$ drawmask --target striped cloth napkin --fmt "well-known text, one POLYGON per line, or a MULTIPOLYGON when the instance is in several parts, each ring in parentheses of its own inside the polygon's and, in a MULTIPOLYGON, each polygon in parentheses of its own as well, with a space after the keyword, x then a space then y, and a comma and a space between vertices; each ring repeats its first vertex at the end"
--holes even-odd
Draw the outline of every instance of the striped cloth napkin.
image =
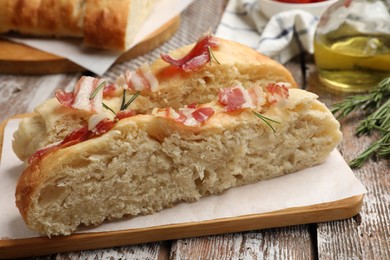
POLYGON ((311 54, 313 53, 313 43, 315 31, 319 18, 308 12, 296 9, 279 13, 268 19, 261 11, 261 7, 257 0, 230 0, 223 15, 220 23, 216 31, 215 35, 219 37, 236 41, 253 48, 277 61, 281 63, 285 63, 301 52, 305 51, 311 54))

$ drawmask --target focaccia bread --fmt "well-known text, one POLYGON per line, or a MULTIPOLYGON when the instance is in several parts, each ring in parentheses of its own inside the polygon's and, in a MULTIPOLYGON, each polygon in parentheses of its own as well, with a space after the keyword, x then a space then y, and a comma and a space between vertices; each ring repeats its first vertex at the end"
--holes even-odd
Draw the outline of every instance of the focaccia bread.
MULTIPOLYGON (((150 72, 159 84, 152 90, 144 89, 138 97, 132 104, 131 108, 135 109, 140 113, 147 113, 156 107, 167 107, 178 108, 193 103, 206 103, 215 99, 219 88, 232 86, 239 83, 246 88, 257 85, 264 87, 273 82, 285 82, 296 88, 296 84, 290 72, 280 64, 244 45, 218 38, 219 46, 213 49, 213 53, 220 64, 213 62, 191 72, 186 72, 172 66, 160 58, 150 65, 150 72)), ((16 134, 13 146, 15 152, 21 160, 25 160, 38 149, 61 140, 74 129, 83 125, 91 114, 89 111, 69 109, 61 105, 55 97, 43 103, 35 109, 36 114, 22 121, 16 134)), ((109 95, 103 95, 104 102, 115 110, 118 110, 122 99, 122 90, 117 90, 109 95)), ((196 44, 192 44, 171 52, 170 55, 177 58, 185 56, 196 44)), ((130 97, 137 91, 130 88, 127 93, 130 97)))
POLYGON ((30 35, 41 36, 72 37, 83 38, 83 44, 87 46, 106 49, 121 50, 126 50, 132 41, 150 12, 153 6, 157 0, 46 0, 0 0, 0 33, 4 33, 12 31, 30 35))
POLYGON ((139 115, 119 121, 110 131, 99 137, 50 153, 37 162, 29 165, 18 182, 16 193, 16 202, 25 221, 30 228, 40 233, 50 235, 68 235, 80 225, 97 225, 106 219, 111 220, 120 218, 126 215, 149 214, 170 206, 180 201, 193 202, 203 196, 219 193, 228 188, 255 182, 293 172, 322 162, 339 142, 341 136, 338 123, 324 105, 317 101, 315 95, 298 89, 290 89, 290 98, 284 108, 272 107, 263 115, 281 123, 274 125, 275 132, 248 109, 234 113, 216 112, 206 123, 199 127, 186 127, 168 118, 151 115, 139 115))
MULTIPOLYGON (((16 204, 28 228, 47 235, 68 235, 75 231, 79 225, 99 225, 105 220, 113 220, 128 216, 154 213, 181 201, 193 202, 211 194, 218 194, 227 189, 291 173, 323 162, 341 140, 340 125, 325 105, 318 101, 315 94, 291 87, 294 82, 285 70, 264 72, 264 67, 254 63, 255 72, 263 71, 263 76, 252 74, 250 66, 241 71, 233 56, 228 59, 228 53, 219 53, 224 45, 235 46, 243 52, 238 57, 252 51, 229 42, 207 36, 190 49, 188 54, 181 58, 162 55, 163 60, 170 64, 162 66, 161 60, 156 63, 165 68, 163 74, 171 83, 177 80, 181 83, 161 91, 153 91, 164 85, 159 77, 151 78, 144 67, 144 80, 135 80, 134 74, 128 73, 115 83, 123 89, 113 88, 113 100, 122 99, 120 106, 103 96, 104 80, 90 77, 82 77, 76 85, 74 92, 58 91, 56 108, 78 115, 81 110, 84 115, 79 117, 81 125, 74 128, 59 142, 35 151, 28 161, 28 165, 19 179, 16 189, 16 204), (158 102, 152 98, 158 93, 164 96, 162 103, 156 103, 164 106, 145 109, 145 101, 158 102), (184 93, 181 106, 173 99, 171 107, 169 97, 176 97, 178 92, 184 93), (198 102, 188 97, 202 93, 196 97, 208 96, 208 101, 198 102), (241 72, 233 76, 220 74, 223 70, 241 72), (207 75, 213 80, 205 80, 198 75, 207 75), (184 86, 194 87, 183 92, 184 86), (210 64, 213 54, 217 60, 210 64), (218 66, 234 67, 229 70, 218 66), (205 72, 214 70, 213 75, 205 72)), ((262 57, 261 61, 277 68, 273 61, 262 57)))

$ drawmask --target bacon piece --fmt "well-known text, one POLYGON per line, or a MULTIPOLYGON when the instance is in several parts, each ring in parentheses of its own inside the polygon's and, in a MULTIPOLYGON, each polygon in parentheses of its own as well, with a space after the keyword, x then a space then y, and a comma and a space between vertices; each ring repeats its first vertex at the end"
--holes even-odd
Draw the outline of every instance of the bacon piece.
POLYGON ((60 144, 62 144, 77 140, 82 141, 83 141, 87 140, 89 135, 89 131, 87 126, 84 126, 68 134, 60 144))
POLYGON ((32 155, 29 157, 28 162, 30 164, 37 162, 39 160, 45 156, 43 155, 45 155, 58 149, 59 145, 54 145, 49 147, 43 148, 37 151, 32 155))
POLYGON ((166 107, 168 108, 165 108, 165 117, 174 119, 176 121, 183 123, 186 119, 186 117, 184 113, 180 111, 176 111, 176 110, 170 107, 166 107))
POLYGON ((181 66, 182 69, 187 72, 195 71, 201 68, 209 62, 211 58, 209 53, 207 50, 207 53, 203 53, 200 55, 195 57, 181 66))
POLYGON ((241 107, 241 105, 245 103, 245 101, 244 96, 241 90, 237 88, 227 88, 223 89, 220 89, 218 95, 218 101, 222 104, 226 106, 227 111, 232 111, 236 109, 241 107))
POLYGON ((202 123, 209 119, 214 113, 214 109, 210 107, 203 107, 195 110, 192 114, 195 120, 201 123, 202 123))
POLYGON ((211 57, 210 58, 209 48, 214 48, 219 46, 218 40, 209 33, 202 37, 195 45, 188 54, 181 58, 177 59, 173 58, 167 54, 161 54, 161 58, 172 66, 180 68, 185 71, 188 72, 194 71, 199 69, 205 65, 210 61, 211 57))
POLYGON ((289 91, 286 85, 282 83, 271 83, 266 86, 267 95, 267 99, 270 104, 274 104, 283 100, 288 99, 289 95, 289 91))
POLYGON ((28 161, 30 164, 36 162, 41 159, 46 155, 51 152, 53 152, 59 149, 67 147, 83 141, 87 139, 89 135, 88 135, 90 131, 89 131, 87 126, 84 126, 72 132, 65 137, 63 141, 55 145, 50 146, 39 150, 34 153, 29 159, 28 161))
POLYGON ((146 62, 142 64, 138 70, 137 70, 140 75, 141 73, 147 82, 148 90, 152 91, 153 92, 157 90, 159 84, 157 79, 152 72, 150 67, 148 63, 146 63, 146 62))
POLYGON ((98 123, 94 129, 90 130, 89 131, 88 126, 84 126, 70 133, 65 137, 63 141, 55 145, 41 149, 37 151, 29 158, 28 163, 35 163, 42 159, 46 155, 57 150, 61 149, 80 143, 84 141, 101 135, 107 132, 114 127, 116 121, 109 120, 107 117, 98 123))
POLYGON ((198 104, 195 102, 193 103, 192 103, 186 106, 188 108, 193 109, 197 108, 198 104))
POLYGON ((187 126, 197 126, 202 123, 208 120, 214 113, 214 109, 210 107, 203 107, 195 109, 196 108, 190 108, 187 106, 177 111, 170 107, 162 109, 157 109, 157 108, 152 111, 152 114, 157 117, 163 117, 172 119, 187 126))
POLYGON ((257 107, 259 107, 263 106, 266 102, 265 94, 263 90, 260 86, 257 85, 253 87, 249 89, 248 88, 248 92, 252 101, 253 104, 257 107))
POLYGON ((182 123, 185 123, 186 119, 187 121, 187 116, 181 111, 176 111, 178 112, 174 111, 177 113, 178 117, 177 116, 175 120, 182 123))
POLYGON ((126 71, 124 77, 127 84, 128 89, 139 91, 150 91, 155 92, 158 88, 158 84, 159 84, 157 79, 152 72, 149 65, 147 63, 143 63, 139 68, 134 71, 126 71))
POLYGON ((68 93, 61 89, 57 89, 55 93, 55 95, 58 101, 63 105, 67 107, 71 108, 74 101, 74 93, 72 92, 68 93))
POLYGON ((142 91, 147 89, 147 84, 146 80, 142 77, 135 71, 127 71, 125 75, 126 81, 127 81, 128 89, 139 91, 142 91))
POLYGON ((135 110, 129 109, 127 110, 122 110, 117 112, 115 118, 116 119, 120 120, 126 118, 131 117, 137 114, 135 110))
POLYGON ((75 97, 72 107, 78 109, 87 111, 91 111, 98 112, 102 110, 102 91, 100 91, 91 99, 90 97, 102 82, 100 79, 86 76, 83 76, 78 82, 75 87, 74 93, 75 97))
POLYGON ((103 134, 107 132, 113 128, 116 122, 107 118, 99 122, 96 126, 92 131, 93 133, 92 137, 98 136, 103 134))
POLYGON ((220 89, 218 95, 218 101, 225 106, 225 111, 230 112, 240 109, 247 108, 252 108, 254 107, 252 103, 252 101, 249 94, 246 89, 245 89, 241 86, 240 85, 230 88, 228 88, 220 89))
POLYGON ((102 108, 103 91, 98 91, 95 96, 91 100, 91 96, 94 92, 104 81, 100 79, 87 76, 82 76, 76 84, 75 88, 73 93, 68 93, 62 90, 57 90, 55 94, 58 101, 66 107, 70 107, 76 109, 87 111, 100 112, 102 108))
POLYGON ((103 90, 103 98, 108 98, 115 97, 116 95, 117 87, 113 84, 106 84, 103 90))

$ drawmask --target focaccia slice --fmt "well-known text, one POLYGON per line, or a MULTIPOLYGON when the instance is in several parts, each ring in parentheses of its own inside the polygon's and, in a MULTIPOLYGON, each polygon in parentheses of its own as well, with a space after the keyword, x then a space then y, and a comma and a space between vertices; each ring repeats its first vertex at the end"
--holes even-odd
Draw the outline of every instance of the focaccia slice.
POLYGON ((290 173, 323 162, 341 139, 340 125, 323 103, 318 102, 316 95, 299 89, 288 89, 288 97, 277 87, 268 92, 260 106, 254 107, 252 102, 245 100, 237 108, 235 89, 220 92, 219 100, 193 108, 190 114, 194 117, 202 116, 193 124, 185 109, 170 113, 156 109, 152 114, 136 115, 117 121, 110 130, 100 135, 96 135, 105 124, 89 133, 91 138, 69 146, 65 143, 61 146, 46 153, 39 153, 23 173, 18 183, 16 191, 16 203, 28 227, 40 233, 48 235, 68 235, 75 231, 79 225, 99 225, 105 220, 118 219, 129 215, 150 214, 171 206, 180 201, 193 202, 204 196, 220 193, 227 189, 290 173), (187 116, 185 121, 181 120, 180 111, 187 116))

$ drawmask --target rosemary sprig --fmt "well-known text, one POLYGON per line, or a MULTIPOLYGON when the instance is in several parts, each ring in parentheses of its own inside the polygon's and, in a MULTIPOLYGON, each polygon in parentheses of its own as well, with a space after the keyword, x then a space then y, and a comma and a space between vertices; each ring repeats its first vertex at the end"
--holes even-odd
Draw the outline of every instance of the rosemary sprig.
POLYGON ((336 118, 340 119, 344 118, 357 108, 361 108, 369 112, 373 110, 377 109, 381 106, 383 102, 390 98, 390 77, 383 80, 379 83, 377 88, 366 94, 352 96, 348 97, 343 101, 334 105, 331 109, 331 113, 338 114, 336 118))
POLYGON ((384 158, 388 158, 390 155, 390 131, 388 131, 387 134, 383 135, 379 140, 375 141, 365 150, 357 157, 350 162, 349 165, 352 168, 360 168, 373 154, 377 154, 378 156, 379 157, 384 158))
POLYGON ((280 124, 280 122, 274 120, 265 116, 264 116, 257 112, 253 111, 252 111, 254 114, 264 122, 271 128, 274 133, 275 131, 274 127, 269 123, 271 122, 280 124))
POLYGON ((372 130, 377 130, 381 132, 385 132, 390 130, 389 128, 390 124, 390 99, 389 99, 384 103, 376 110, 365 119, 361 121, 359 125, 356 130, 356 135, 360 136, 364 134, 370 134, 372 130))
POLYGON ((140 96, 140 91, 137 91, 126 104, 125 101, 125 97, 126 91, 124 90, 123 98, 121 108, 120 110, 124 110, 128 108, 128 107, 138 96, 139 94, 140 96))
MULTIPOLYGON (((89 100, 92 100, 103 87, 105 87, 106 83, 106 81, 102 81, 89 97, 89 100)), ((108 106, 103 102, 102 101, 103 108, 107 109, 108 110, 114 114, 115 115, 116 115, 115 111, 114 111, 108 106)))
POLYGON ((124 110, 126 108, 124 108, 126 101, 126 90, 124 87, 122 97, 121 107, 120 105, 120 110, 124 110))
POLYGON ((366 94, 352 96, 339 103, 334 105, 331 110, 335 114, 337 114, 337 118, 340 119, 345 117, 355 110, 360 109, 364 110, 368 115, 365 119, 360 121, 355 133, 358 137, 365 134, 370 134, 374 131, 379 132, 380 138, 374 142, 356 158, 349 163, 351 168, 360 168, 371 156, 376 155, 381 158, 390 158, 390 77, 381 81, 376 88, 366 94))
POLYGON ((208 50, 210 58, 210 65, 212 64, 212 60, 214 60, 218 65, 222 65, 221 64, 216 58, 210 46, 206 47, 208 48, 208 50))
POLYGON ((116 114, 117 113, 103 102, 102 104, 104 108, 108 110, 114 114, 115 116, 116 114))
MULTIPOLYGON (((126 104, 126 89, 123 89, 122 100, 121 105, 119 111, 126 110, 135 99, 140 95, 140 91, 137 91, 130 99, 126 104)), ((115 111, 103 102, 102 104, 105 109, 110 111, 111 112, 115 115, 118 114, 115 111)), ((97 89, 101 86, 99 85, 97 89)), ((91 99, 94 97, 90 98, 91 99)))
POLYGON ((102 88, 106 85, 106 81, 102 81, 98 86, 93 92, 90 96, 89 99, 90 100, 92 100, 102 88))

